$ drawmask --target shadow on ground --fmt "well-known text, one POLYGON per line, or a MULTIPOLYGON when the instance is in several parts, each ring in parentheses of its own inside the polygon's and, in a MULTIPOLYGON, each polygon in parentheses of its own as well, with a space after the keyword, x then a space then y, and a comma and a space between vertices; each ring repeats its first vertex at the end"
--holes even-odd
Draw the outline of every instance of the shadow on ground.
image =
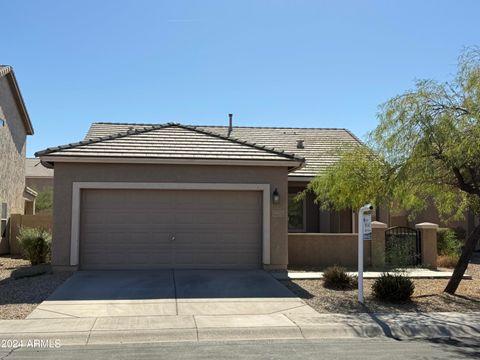
POLYGON ((82 271, 75 273, 48 298, 49 301, 104 300, 123 300, 196 299, 255 298, 297 298, 294 294, 266 272, 261 270, 159 270, 157 271, 82 271))

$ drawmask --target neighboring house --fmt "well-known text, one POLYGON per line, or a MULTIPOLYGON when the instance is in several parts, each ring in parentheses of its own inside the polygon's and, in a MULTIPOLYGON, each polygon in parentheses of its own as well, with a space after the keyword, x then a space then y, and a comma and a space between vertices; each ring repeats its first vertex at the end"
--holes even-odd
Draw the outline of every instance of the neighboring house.
POLYGON ((12 67, 3 65, 0 65, 0 194, 1 216, 0 247, 0 253, 4 253, 8 252, 8 233, 7 228, 10 215, 15 213, 22 214, 27 210, 34 209, 34 204, 36 192, 30 189, 25 186, 25 169, 26 139, 27 135, 33 135, 33 128, 18 86, 12 67))
POLYGON ((48 191, 53 191, 53 179, 54 173, 53 169, 46 168, 40 161, 40 159, 36 158, 26 158, 26 186, 32 189, 38 193, 48 191))

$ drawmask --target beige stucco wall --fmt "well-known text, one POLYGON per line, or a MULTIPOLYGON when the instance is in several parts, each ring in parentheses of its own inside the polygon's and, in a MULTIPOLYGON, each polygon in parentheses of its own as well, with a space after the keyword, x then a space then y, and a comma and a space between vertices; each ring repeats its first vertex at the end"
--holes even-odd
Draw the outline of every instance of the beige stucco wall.
POLYGON ((72 198, 72 182, 79 182, 173 182, 226 183, 257 183, 270 184, 272 193, 276 187, 280 195, 280 204, 271 204, 271 227, 270 231, 271 247, 271 268, 286 268, 288 260, 288 231, 287 227, 288 179, 287 168, 281 167, 214 166, 163 165, 127 164, 106 164, 56 163, 54 181, 54 214, 52 260, 53 265, 59 267, 69 266, 70 260, 71 214, 72 198))
POLYGON ((9 214, 16 213, 23 213, 24 208, 23 193, 25 185, 25 164, 26 142, 26 132, 8 81, 7 77, 0 77, 0 117, 7 121, 5 126, 0 128, 0 202, 8 202, 9 214))
MULTIPOLYGON (((25 184, 25 164, 26 142, 26 132, 8 81, 7 77, 0 77, 0 116, 5 122, 5 126, 0 127, 0 203, 7 203, 8 215, 18 213, 24 213, 24 202, 23 195, 25 184)), ((9 253, 8 236, 2 238, 0 233, 0 253, 9 253)))
MULTIPOLYGON (((358 255, 358 235, 346 233, 332 233, 328 234, 318 233, 290 233, 288 236, 288 245, 289 265, 294 266, 314 266, 323 267, 336 265, 352 267, 357 265, 358 255)), ((364 241, 364 262, 365 266, 371 266, 371 241, 364 241)))

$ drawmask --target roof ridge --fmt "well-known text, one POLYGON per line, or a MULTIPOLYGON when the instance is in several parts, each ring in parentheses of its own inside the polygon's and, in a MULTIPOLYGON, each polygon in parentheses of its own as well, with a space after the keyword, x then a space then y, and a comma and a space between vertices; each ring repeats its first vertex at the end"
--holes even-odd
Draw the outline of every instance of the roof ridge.
POLYGON ((166 124, 148 125, 142 129, 129 129, 128 131, 90 139, 68 144, 58 146, 39 151, 34 154, 36 157, 48 154, 56 151, 75 148, 79 146, 92 144, 102 142, 108 140, 112 140, 121 138, 132 135, 140 134, 169 127, 178 127, 204 134, 209 136, 213 136, 221 139, 240 144, 255 148, 259 150, 270 152, 287 158, 304 162, 306 158, 298 157, 292 153, 288 153, 282 150, 277 150, 274 148, 263 146, 236 138, 229 137, 203 129, 199 129, 195 126, 191 125, 186 125, 178 123, 164 123, 166 124))
MULTIPOLYGON (((241 126, 233 126, 233 128, 238 128, 259 129, 282 129, 301 130, 303 129, 308 130, 343 130, 347 131, 349 130, 345 128, 325 127, 291 127, 269 126, 245 126, 239 125, 241 126)), ((228 125, 197 125, 195 126, 202 127, 217 127, 228 128, 228 125)))
MULTIPOLYGON (((253 126, 235 125, 234 128, 240 128, 263 129, 294 129, 317 130, 342 130, 350 132, 347 128, 335 127, 294 127, 288 126, 284 127, 278 126, 253 126)), ((149 126, 162 125, 158 123, 135 123, 113 122, 94 122, 91 124, 116 125, 130 125, 145 126, 149 126)), ((187 125, 185 126, 204 127, 217 127, 228 128, 228 125, 187 125)))
POLYGON ((177 125, 181 127, 190 128, 194 130, 208 135, 217 137, 222 139, 241 144, 249 146, 257 149, 266 151, 287 157, 293 159, 300 161, 305 161, 305 158, 296 156, 294 153, 285 152, 284 150, 276 150, 276 148, 259 145, 255 143, 228 136, 226 136, 203 129, 198 129, 198 126, 177 124, 177 125))

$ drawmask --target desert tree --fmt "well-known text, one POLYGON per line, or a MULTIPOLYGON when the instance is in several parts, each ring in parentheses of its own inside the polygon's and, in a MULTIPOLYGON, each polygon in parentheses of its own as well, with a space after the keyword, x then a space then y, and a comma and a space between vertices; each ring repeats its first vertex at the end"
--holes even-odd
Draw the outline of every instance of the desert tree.
MULTIPOLYGON (((480 50, 476 48, 465 49, 459 58, 457 74, 449 81, 422 80, 416 81, 414 89, 394 97, 381 105, 378 115, 379 124, 369 135, 365 145, 341 151, 339 161, 317 176, 309 185, 309 190, 314 192, 318 201, 324 206, 338 209, 357 208, 367 202, 406 210, 413 214, 424 209, 432 200, 444 219, 458 219, 470 210, 478 218, 480 214, 480 50)), ((480 226, 477 226, 467 237, 460 257, 445 291, 454 294, 464 274, 480 236, 480 226)))

